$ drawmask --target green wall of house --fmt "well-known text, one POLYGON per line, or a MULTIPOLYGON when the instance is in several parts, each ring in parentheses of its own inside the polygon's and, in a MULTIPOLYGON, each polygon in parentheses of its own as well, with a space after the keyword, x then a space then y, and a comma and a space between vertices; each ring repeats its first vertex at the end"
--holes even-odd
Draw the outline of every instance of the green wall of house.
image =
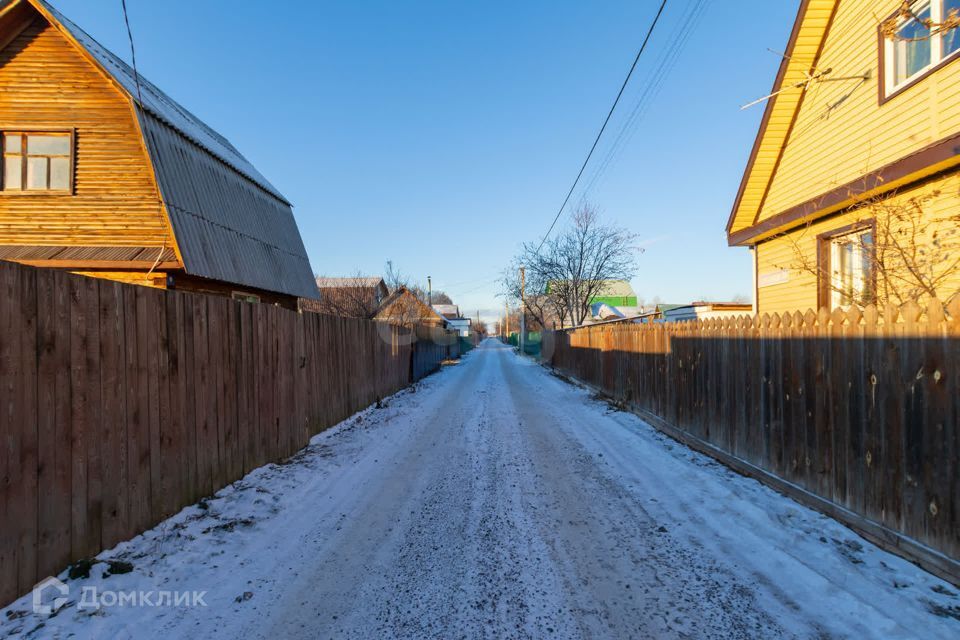
POLYGON ((598 296, 591 299, 591 304, 599 303, 603 303, 615 307, 627 306, 625 307, 633 307, 637 306, 637 296, 598 296))

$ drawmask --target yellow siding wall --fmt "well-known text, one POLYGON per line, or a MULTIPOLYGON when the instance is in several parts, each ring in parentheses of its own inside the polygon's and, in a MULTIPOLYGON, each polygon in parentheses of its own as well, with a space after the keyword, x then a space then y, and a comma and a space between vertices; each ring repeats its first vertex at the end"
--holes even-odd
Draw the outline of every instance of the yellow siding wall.
MULTIPOLYGON (((808 265, 816 265, 817 236, 846 226, 856 222, 868 220, 878 215, 870 206, 825 218, 808 225, 757 244, 757 265, 758 279, 783 269, 788 271, 788 282, 758 288, 758 311, 765 313, 815 309, 817 304, 817 279, 815 273, 803 269, 804 256, 808 265)), ((941 256, 949 252, 953 260, 957 260, 960 240, 958 222, 944 219, 960 214, 960 173, 955 173, 910 190, 903 190, 885 201, 892 205, 914 199, 924 201, 923 212, 930 219, 944 222, 938 224, 944 243, 953 247, 941 251, 941 256)), ((938 297, 945 301, 960 291, 960 269, 956 269, 938 293, 938 297)), ((924 238, 917 236, 921 245, 924 238)), ((880 215, 884 215, 882 207, 880 215)))
POLYGON ((820 71, 832 67, 832 77, 856 76, 869 72, 872 78, 864 82, 856 80, 812 84, 806 95, 759 217, 763 219, 807 201, 952 134, 960 133, 960 60, 946 65, 882 105, 878 104, 879 63, 878 52, 878 22, 893 12, 901 0, 841 0, 817 66, 820 71))
POLYGON ((75 196, 0 193, 0 244, 110 246, 174 246, 162 212, 152 173, 129 101, 55 29, 39 18, 0 53, 0 129, 32 128, 77 129, 75 196))

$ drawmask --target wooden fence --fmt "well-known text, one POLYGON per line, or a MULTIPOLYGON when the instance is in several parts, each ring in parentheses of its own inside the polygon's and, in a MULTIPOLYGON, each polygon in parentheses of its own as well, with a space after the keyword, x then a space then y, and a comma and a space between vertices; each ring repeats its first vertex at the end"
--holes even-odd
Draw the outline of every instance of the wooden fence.
POLYGON ((0 606, 29 591, 38 580, 58 573, 70 561, 91 556, 137 534, 262 465, 288 457, 306 445, 311 436, 438 368, 440 360, 457 356, 457 343, 436 345, 422 338, 435 337, 419 327, 413 330, 373 322, 296 312, 222 298, 143 288, 0 262, 0 606))
POLYGON ((742 470, 766 480, 855 527, 882 545, 900 552, 955 583, 960 579, 960 296, 956 296, 947 310, 935 299, 924 309, 912 302, 900 307, 838 310, 669 324, 611 324, 547 334, 543 344, 544 359, 560 370, 595 387, 646 417, 655 425, 742 470))

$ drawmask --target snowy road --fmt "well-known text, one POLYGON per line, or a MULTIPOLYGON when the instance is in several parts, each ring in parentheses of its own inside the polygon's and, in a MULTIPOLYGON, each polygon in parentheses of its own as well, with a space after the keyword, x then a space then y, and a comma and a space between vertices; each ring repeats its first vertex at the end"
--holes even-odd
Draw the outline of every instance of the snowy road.
POLYGON ((233 638, 511 638, 516 637, 703 638, 849 637, 906 638, 960 637, 960 596, 953 587, 863 541, 848 530, 662 436, 635 417, 615 411, 495 343, 489 341, 459 364, 322 435, 290 463, 262 468, 199 507, 191 507, 158 528, 103 555, 133 562, 133 572, 104 578, 99 564, 88 579, 70 582, 72 602, 51 619, 28 612, 30 601, 23 598, 0 615, 0 634, 34 634, 30 637, 233 638), (205 590, 206 607, 103 607, 99 610, 76 609, 82 587, 117 590, 205 590))

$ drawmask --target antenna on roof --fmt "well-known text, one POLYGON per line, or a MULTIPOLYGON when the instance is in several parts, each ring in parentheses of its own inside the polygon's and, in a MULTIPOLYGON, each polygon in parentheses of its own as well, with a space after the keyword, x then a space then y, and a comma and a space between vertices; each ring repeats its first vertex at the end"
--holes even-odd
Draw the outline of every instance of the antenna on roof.
POLYGON ((811 84, 816 81, 822 80, 822 78, 833 71, 829 68, 825 70, 812 73, 805 72, 806 79, 782 88, 781 89, 741 106, 739 110, 744 110, 773 98, 784 92, 794 89, 805 89, 811 84))
MULTIPOLYGON (((744 110, 773 98, 780 94, 792 89, 807 89, 809 85, 815 82, 832 82, 852 80, 858 80, 863 81, 871 79, 871 73, 869 70, 864 74, 855 76, 833 77, 826 77, 833 72, 833 68, 828 68, 822 71, 817 70, 814 66, 812 72, 805 72, 805 79, 748 103, 740 107, 740 110, 744 110)), ((768 47, 767 51, 788 61, 792 60, 791 56, 774 50, 768 47)))

